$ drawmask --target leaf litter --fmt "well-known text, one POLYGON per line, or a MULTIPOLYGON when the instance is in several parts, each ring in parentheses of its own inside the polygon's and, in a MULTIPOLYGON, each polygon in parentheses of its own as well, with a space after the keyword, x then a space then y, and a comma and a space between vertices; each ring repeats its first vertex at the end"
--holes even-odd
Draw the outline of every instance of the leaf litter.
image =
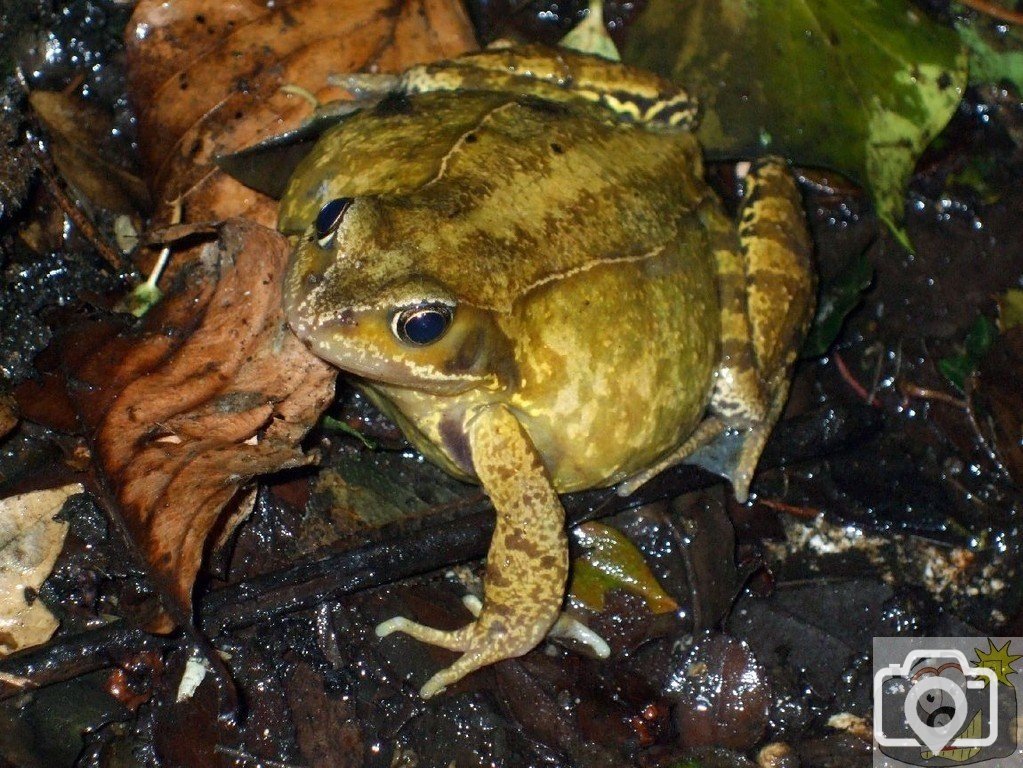
MULTIPOLYGON (((144 731, 155 723, 159 756, 175 764, 204 765, 212 753, 289 764, 337 764, 336 745, 344 745, 346 758, 359 765, 382 749, 393 758, 429 760, 435 755, 441 765, 457 759, 460 765, 506 758, 510 764, 620 764, 623 759, 641 762, 679 753, 676 731, 668 720, 672 705, 663 688, 665 648, 685 645, 688 624, 653 624, 640 599, 616 589, 608 593, 604 613, 620 627, 615 646, 624 649, 613 665, 602 665, 550 648, 551 659, 539 654, 489 670, 454 695, 444 709, 423 711, 402 681, 416 670, 441 663, 419 648, 382 648, 368 632, 376 618, 404 611, 403 601, 417 600, 416 612, 444 611, 456 624, 464 620, 457 597, 465 591, 462 581, 431 582, 418 585, 418 599, 396 587, 380 593, 357 596, 346 602, 324 602, 314 615, 281 616, 247 631, 225 634, 217 641, 232 653, 231 666, 240 684, 261 694, 254 697, 249 721, 237 737, 226 735, 213 725, 216 706, 211 704, 209 682, 204 681, 187 701, 143 710, 142 720, 121 719, 128 727, 100 728, 89 743, 94 752, 109 755, 132 744, 146 743, 144 731), (283 711, 300 720, 297 738, 281 728, 283 711), (563 691, 578 693, 579 707, 564 708, 563 691), (524 738, 508 718, 509 711, 526 730, 524 738), (387 726, 373 724, 383 713, 387 726), (496 695, 498 708, 487 703, 496 695)), ((290 548, 308 523, 309 483, 299 478, 272 483, 273 493, 258 500, 252 516, 241 525, 239 540, 250 539, 246 563, 226 563, 221 571, 229 580, 235 568, 260 573, 259 562, 272 563, 276 555, 266 547, 290 548)), ((771 705, 770 738, 787 739, 810 762, 835 754, 835 746, 811 727, 813 713, 863 706, 845 690, 836 690, 831 698, 817 693, 800 699, 801 683, 788 678, 793 672, 772 664, 767 670, 775 687, 771 705)), ((863 318, 880 318, 893 324, 911 325, 912 318, 898 316, 898 301, 882 300, 890 267, 885 261, 887 245, 883 236, 866 255, 879 274, 875 290, 864 297, 864 309, 855 313, 837 339, 850 363, 850 375, 861 375, 878 335, 863 318)), ((808 208, 821 251, 853 251, 837 261, 853 265, 863 254, 859 234, 849 237, 843 227, 860 233, 871 224, 852 209, 837 209, 824 197, 810 197, 808 208)), ((657 529, 675 534, 653 536, 649 518, 638 516, 617 520, 645 554, 668 551, 668 541, 683 541, 693 534, 693 520, 715 532, 720 529, 697 510, 704 502, 695 500, 670 517, 671 524, 657 529)), ((194 440, 190 426, 208 423, 201 407, 195 423, 191 414, 171 414, 181 420, 174 431, 167 431, 161 419, 149 422, 151 429, 132 432, 142 449, 171 451, 180 432, 194 440)), ((186 177, 157 203, 166 211, 168 195, 183 192, 189 201, 187 221, 203 220, 202 194, 217 186, 206 176, 186 177)), ((198 245, 177 260, 164 285, 179 285, 188 296, 189 275, 210 265, 209 245, 198 245)), ((812 500, 799 496, 804 485, 795 481, 799 470, 781 470, 787 481, 776 487, 768 475, 760 495, 774 493, 775 508, 808 506, 812 500)), ((782 601, 767 602, 767 617, 747 627, 732 624, 733 633, 749 641, 759 659, 770 658, 770 644, 753 644, 774 616, 783 616, 792 609, 782 601)), ((845 591, 828 577, 815 582, 812 576, 800 601, 826 609, 843 603, 845 591)), ((904 595, 874 592, 860 583, 848 586, 852 594, 861 594, 863 615, 884 615, 886 601, 904 602, 904 595)), ((824 506, 841 516, 856 507, 858 463, 849 463, 842 494, 824 506)), ((824 364, 803 373, 819 396, 831 400, 841 392, 842 381, 829 378, 831 368, 824 364)), ((120 396, 118 387, 131 381, 102 382, 95 397, 79 394, 79 417, 88 425, 96 424, 96 412, 81 406, 120 396)), ((113 357, 132 339, 145 342, 147 334, 120 328, 110 335, 114 346, 94 345, 85 351, 113 357)), ((776 573, 798 579, 800 560, 784 547, 772 551, 776 573)), ((156 702, 172 702, 181 676, 171 672, 152 683, 156 702)), ((914 439, 928 439, 940 455, 949 455, 940 420, 934 419, 929 439, 915 432, 914 439)), ((966 531, 996 525, 968 505, 953 512, 974 514, 962 527, 966 531)), ((193 651, 185 644, 167 655, 175 670, 184 668, 193 651)), ((247 206, 252 199, 211 192, 214 205, 247 206)), ((717 547, 699 544, 694 562, 721 562, 717 547)), ((715 568, 703 565, 704 577, 691 586, 695 592, 706 592, 715 577, 715 568)), ((835 574, 835 563, 826 556, 810 560, 823 574, 835 574)), ((739 752, 715 753, 727 765, 749 764, 739 752)), ((829 645, 827 632, 804 643, 808 652, 829 645)), ((842 672, 856 649, 849 649, 834 658, 834 669, 842 672)), ((116 470, 119 452, 95 443, 97 457, 107 454, 116 470)), ((357 450, 344 436, 332 438, 333 451, 357 450)), ((893 399, 881 376, 879 407, 886 407, 893 399)), ((674 576, 655 566, 655 577, 666 585, 675 585, 674 576)), ((211 135, 180 121, 186 137, 211 135)), ((954 573, 948 589, 964 589, 976 577, 961 578, 957 588, 954 573)), ((918 235, 924 226, 911 212, 910 230, 918 235)), ((759 527, 776 516, 760 506, 759 527)), ((883 463, 872 468, 888 478, 895 468, 883 463)), ((749 548, 751 540, 740 527, 739 548, 749 548)), ((177 176, 169 169, 158 173, 166 185, 177 176)), ((182 5, 186 12, 175 21, 187 26, 192 8, 182 5)), ((205 21, 213 28, 225 20, 212 13, 205 21)), ((987 504, 996 504, 995 492, 977 495, 987 504)), ((257 101, 271 92, 262 87, 251 89, 257 101)), ((188 581, 179 575, 174 587, 180 595, 188 581)), ((227 101, 234 107, 244 91, 230 93, 227 101)), ((690 611, 690 597, 679 600, 684 616, 690 611)), ((911 468, 899 468, 911 483, 917 481, 911 468)), ((176 66, 173 55, 165 51, 164 67, 176 66)), ((169 97, 174 89, 154 83, 154 88, 169 97)), ((121 480, 115 476, 109 486, 116 496, 121 480)), ((171 337, 188 322, 166 327, 171 337)), ((142 322, 159 327, 160 313, 142 322)), ((908 417, 900 426, 911 432, 915 423, 908 417)), ((63 371, 77 373, 83 369, 65 363, 63 371)), ((968 612, 982 617, 987 603, 968 612)), ((332 527, 320 543, 330 548, 332 527)), ((684 596, 673 586, 668 589, 674 600, 684 596)), ((290 555, 301 560, 304 551, 294 547, 290 555)), ((173 28, 153 33, 174 38, 173 28)), ((204 538, 202 524, 191 541, 204 538)), ((708 611, 702 620, 713 622, 715 611, 708 611)), ((1005 576, 995 568, 988 581, 1005 576)), ((842 294, 850 304, 855 288, 842 294)), ((73 376, 71 391, 84 381, 73 376)), ((160 347, 159 333, 148 340, 160 347)), ((867 584, 876 584, 868 567, 867 584)), ((76 356, 87 362, 90 355, 81 352, 76 356)), ((945 484, 959 481, 949 474, 945 484)), ((424 485, 416 491, 430 496, 424 485)), ((999 607, 1012 605, 1002 597, 999 607)), ((255 5, 246 12, 259 13, 255 5)), ((739 741, 740 749, 751 742, 739 741)))

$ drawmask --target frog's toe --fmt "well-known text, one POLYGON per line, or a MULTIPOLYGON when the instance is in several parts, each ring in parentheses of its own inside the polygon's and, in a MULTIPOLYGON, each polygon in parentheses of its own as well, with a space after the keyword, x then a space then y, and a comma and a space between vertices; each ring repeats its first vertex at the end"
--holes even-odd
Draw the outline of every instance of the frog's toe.
POLYGON ((598 659, 606 659, 610 657, 611 649, 607 642, 598 634, 588 627, 582 622, 570 614, 563 612, 549 632, 549 636, 573 640, 589 648, 598 659))
POLYGON ((439 630, 413 621, 404 617, 397 616, 379 623, 375 629, 375 633, 380 639, 396 632, 402 632, 422 642, 455 651, 463 651, 467 649, 468 643, 465 633, 472 625, 453 631, 439 630))
POLYGON ((532 627, 523 625, 510 632, 503 622, 495 620, 477 620, 455 631, 444 631, 425 626, 402 617, 396 617, 380 623, 375 630, 378 637, 384 637, 394 632, 400 631, 422 642, 455 651, 463 651, 463 655, 452 665, 434 675, 423 687, 420 692, 423 698, 429 698, 474 671, 499 661, 520 656, 536 646, 552 622, 548 621, 532 627))

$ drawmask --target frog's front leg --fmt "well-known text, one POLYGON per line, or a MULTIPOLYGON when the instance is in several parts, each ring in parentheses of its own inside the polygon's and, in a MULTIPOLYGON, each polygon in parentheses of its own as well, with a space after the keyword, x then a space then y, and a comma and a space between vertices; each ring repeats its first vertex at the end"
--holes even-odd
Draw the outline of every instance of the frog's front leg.
POLYGON ((377 626, 378 637, 400 630, 423 642, 464 652, 454 664, 434 675, 420 690, 426 699, 475 670, 498 661, 522 655, 538 645, 557 620, 561 609, 568 572, 568 550, 563 507, 533 444, 512 412, 503 405, 491 406, 473 415, 466 427, 475 471, 496 510, 496 525, 486 562, 484 602, 477 619, 459 630, 443 632, 397 616, 377 626))

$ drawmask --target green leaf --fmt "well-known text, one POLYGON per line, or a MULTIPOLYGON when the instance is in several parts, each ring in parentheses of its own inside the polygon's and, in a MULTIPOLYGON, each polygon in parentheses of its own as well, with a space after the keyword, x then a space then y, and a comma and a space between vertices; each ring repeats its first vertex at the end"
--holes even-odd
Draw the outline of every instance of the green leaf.
POLYGON ((879 215, 908 247, 908 241, 902 227, 906 186, 920 152, 949 120, 959 102, 967 77, 967 58, 955 32, 932 21, 905 0, 653 0, 632 30, 622 60, 666 75, 701 99, 703 115, 698 134, 709 159, 735 159, 767 154, 780 154, 799 164, 831 167, 869 188, 879 215))
POLYGON ((971 327, 964 341, 962 353, 940 359, 937 364, 939 370, 960 392, 965 391, 965 383, 967 379, 976 369, 980 361, 991 347, 994 340, 997 335, 997 329, 994 323, 986 317, 981 314, 971 327))
POLYGON ((988 25, 978 23, 970 24, 960 23, 955 26, 960 37, 969 49, 970 55, 969 81, 971 85, 1009 81, 1023 90, 1023 39, 1014 28, 1009 27, 1003 32, 996 31, 988 25))
POLYGON ((323 428, 330 431, 335 431, 352 436, 361 441, 365 448, 372 451, 378 448, 377 443, 346 423, 326 415, 323 419, 323 428))
POLYGON ((874 271, 865 253, 854 261, 834 280, 821 288, 820 296, 815 316, 802 351, 803 357, 815 357, 825 354, 838 336, 847 315, 860 303, 863 294, 873 282, 874 271))
POLYGON ((620 61, 620 55, 605 26, 602 0, 590 0, 587 14, 581 22, 562 38, 559 44, 563 47, 598 56, 613 61, 620 61))
POLYGON ((578 526, 573 532, 577 542, 584 550, 584 554, 573 561, 569 597, 596 611, 602 611, 606 593, 614 589, 622 589, 642 597, 651 611, 656 614, 678 610, 678 604, 663 590, 650 570, 641 552, 622 534, 614 528, 598 523, 591 522, 578 526))

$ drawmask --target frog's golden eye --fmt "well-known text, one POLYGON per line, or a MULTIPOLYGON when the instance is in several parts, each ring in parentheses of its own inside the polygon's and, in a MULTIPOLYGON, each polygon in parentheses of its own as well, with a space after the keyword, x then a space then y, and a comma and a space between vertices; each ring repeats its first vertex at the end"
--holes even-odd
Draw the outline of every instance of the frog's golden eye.
POLYGON ((346 212, 353 202, 352 198, 335 198, 322 206, 315 220, 315 231, 318 244, 322 247, 327 247, 331 241, 346 212))
POLYGON ((404 343, 416 346, 424 346, 439 340, 444 334, 450 325, 453 315, 453 307, 445 304, 428 304, 408 307, 396 312, 392 319, 392 329, 395 336, 404 343))

